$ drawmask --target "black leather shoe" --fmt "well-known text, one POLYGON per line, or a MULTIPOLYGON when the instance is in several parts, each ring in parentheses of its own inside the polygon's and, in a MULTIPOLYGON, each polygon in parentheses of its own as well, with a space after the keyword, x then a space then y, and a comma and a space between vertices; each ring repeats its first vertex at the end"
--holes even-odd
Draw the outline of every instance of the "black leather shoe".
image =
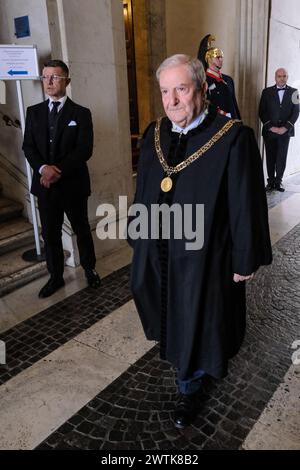
POLYGON ((179 429, 183 429, 190 425, 192 421, 195 417, 196 410, 197 408, 196 403, 196 399, 197 393, 189 394, 190 395, 181 394, 175 408, 174 413, 174 423, 175 427, 179 429))
POLYGON ((285 188, 280 184, 282 183, 275 183, 274 188, 276 190, 280 192, 284 192, 285 190, 285 188))
POLYGON ((270 183, 268 183, 265 188, 266 192, 269 192, 273 190, 274 188, 274 184, 270 183))
POLYGON ((88 285, 93 288, 97 288, 100 287, 101 283, 101 280, 96 270, 85 270, 85 274, 87 279, 88 285))
POLYGON ((50 278, 40 291, 38 295, 41 298, 45 298, 50 296, 56 292, 57 290, 65 285, 64 279, 60 279, 50 278))

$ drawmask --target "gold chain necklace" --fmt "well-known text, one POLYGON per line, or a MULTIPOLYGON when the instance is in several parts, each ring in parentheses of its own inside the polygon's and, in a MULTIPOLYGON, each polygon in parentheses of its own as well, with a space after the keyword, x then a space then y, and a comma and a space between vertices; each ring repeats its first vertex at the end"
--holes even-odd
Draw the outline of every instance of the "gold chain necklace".
POLYGON ((242 121, 230 119, 210 140, 199 149, 191 155, 185 160, 180 163, 174 167, 170 167, 167 163, 163 154, 160 144, 160 130, 162 118, 161 116, 156 122, 155 133, 155 147, 157 155, 162 166, 167 176, 162 179, 161 184, 161 188, 163 192, 167 192, 171 190, 173 183, 171 176, 173 174, 180 172, 195 161, 212 147, 223 135, 227 133, 232 126, 236 123, 242 121))

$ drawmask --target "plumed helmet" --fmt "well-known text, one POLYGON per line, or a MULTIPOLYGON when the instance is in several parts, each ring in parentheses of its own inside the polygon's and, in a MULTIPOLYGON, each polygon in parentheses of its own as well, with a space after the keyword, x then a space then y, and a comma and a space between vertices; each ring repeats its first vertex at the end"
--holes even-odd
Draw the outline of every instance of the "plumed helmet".
POLYGON ((217 57, 221 56, 222 58, 224 55, 223 51, 220 48, 216 47, 212 47, 212 42, 216 41, 215 40, 215 37, 209 34, 208 34, 201 40, 198 52, 198 58, 202 63, 205 69, 205 71, 208 67, 208 59, 210 58, 217 57))

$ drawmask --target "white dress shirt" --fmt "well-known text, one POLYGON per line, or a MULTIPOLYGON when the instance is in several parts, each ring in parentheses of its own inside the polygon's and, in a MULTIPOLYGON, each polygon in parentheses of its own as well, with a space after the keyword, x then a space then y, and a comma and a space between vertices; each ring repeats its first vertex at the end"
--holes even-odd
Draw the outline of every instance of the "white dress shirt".
POLYGON ((208 113, 208 111, 207 109, 202 112, 201 112, 199 116, 194 119, 187 127, 183 128, 182 128, 172 121, 172 132, 174 132, 186 134, 192 129, 193 129, 199 126, 203 121, 208 113))
POLYGON ((280 103, 281 104, 283 99, 284 93, 286 89, 287 88, 282 89, 282 88, 277 86, 277 90, 280 90, 278 91, 277 92, 279 97, 280 103))
POLYGON ((67 99, 67 96, 65 95, 57 100, 53 100, 50 96, 49 98, 49 102, 48 104, 50 112, 52 111, 53 106, 53 102, 56 101, 60 101, 61 104, 58 106, 57 111, 59 113, 64 105, 67 99))

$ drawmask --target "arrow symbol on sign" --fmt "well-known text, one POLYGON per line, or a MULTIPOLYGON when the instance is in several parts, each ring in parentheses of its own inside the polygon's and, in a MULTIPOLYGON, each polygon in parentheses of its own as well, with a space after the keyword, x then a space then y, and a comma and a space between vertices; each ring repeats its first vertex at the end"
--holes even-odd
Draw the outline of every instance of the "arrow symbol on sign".
POLYGON ((17 71, 12 70, 8 71, 8 74, 12 76, 15 75, 28 75, 28 71, 17 71))

